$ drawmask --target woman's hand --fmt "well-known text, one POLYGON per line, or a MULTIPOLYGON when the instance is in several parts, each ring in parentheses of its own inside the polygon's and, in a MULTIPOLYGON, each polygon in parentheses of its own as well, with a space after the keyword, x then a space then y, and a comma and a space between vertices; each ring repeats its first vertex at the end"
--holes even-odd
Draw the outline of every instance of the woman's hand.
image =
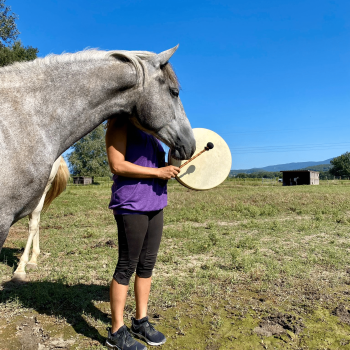
POLYGON ((172 178, 173 178, 180 173, 180 168, 172 165, 169 165, 169 166, 158 168, 158 178, 162 179, 163 180, 168 180, 172 178))

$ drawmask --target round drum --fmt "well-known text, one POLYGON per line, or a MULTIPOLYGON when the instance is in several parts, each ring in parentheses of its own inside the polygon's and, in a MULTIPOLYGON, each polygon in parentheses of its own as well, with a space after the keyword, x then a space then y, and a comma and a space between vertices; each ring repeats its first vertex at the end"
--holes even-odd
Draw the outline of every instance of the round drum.
MULTIPOLYGON (((204 152, 182 168, 180 174, 175 178, 179 183, 191 189, 198 190, 207 190, 215 187, 222 183, 228 176, 231 169, 232 159, 230 149, 224 140, 216 133, 210 130, 202 128, 195 128, 193 131, 196 142, 196 150, 194 156, 204 149, 208 142, 214 143, 214 148, 204 152)), ((169 164, 180 167, 179 166, 187 161, 185 160, 181 161, 170 157, 170 151, 169 154, 169 164)))

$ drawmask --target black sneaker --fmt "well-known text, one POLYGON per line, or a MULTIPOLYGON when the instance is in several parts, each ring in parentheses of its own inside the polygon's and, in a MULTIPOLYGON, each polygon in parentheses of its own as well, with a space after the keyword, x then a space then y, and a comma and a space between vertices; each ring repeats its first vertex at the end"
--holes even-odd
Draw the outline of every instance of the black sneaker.
POLYGON ((148 322, 148 318, 147 316, 139 320, 134 319, 136 318, 132 318, 132 325, 130 330, 131 334, 140 339, 144 340, 147 344, 152 345, 161 345, 165 343, 166 341, 166 337, 160 332, 155 329, 152 324, 148 322))
POLYGON ((112 335, 111 333, 111 329, 107 327, 108 333, 108 337, 106 341, 106 345, 109 349, 128 350, 148 350, 145 346, 134 339, 133 339, 125 325, 121 326, 118 331, 112 335))

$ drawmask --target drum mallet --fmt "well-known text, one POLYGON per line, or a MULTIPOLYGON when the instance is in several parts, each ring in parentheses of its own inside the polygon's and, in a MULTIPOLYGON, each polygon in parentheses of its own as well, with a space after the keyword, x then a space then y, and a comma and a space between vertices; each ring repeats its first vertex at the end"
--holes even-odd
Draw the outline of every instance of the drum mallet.
POLYGON ((212 142, 208 142, 207 144, 201 152, 199 152, 199 153, 188 160, 179 167, 180 169, 186 165, 199 156, 206 151, 210 151, 209 150, 214 148, 214 144, 212 142))

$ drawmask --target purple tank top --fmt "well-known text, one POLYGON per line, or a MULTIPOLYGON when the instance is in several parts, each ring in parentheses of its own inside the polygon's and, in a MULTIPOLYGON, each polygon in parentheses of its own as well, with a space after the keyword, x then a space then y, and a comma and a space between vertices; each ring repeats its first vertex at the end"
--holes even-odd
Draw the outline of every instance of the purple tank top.
MULTIPOLYGON (((167 205, 167 187, 166 182, 155 178, 147 178, 143 179, 137 178, 131 178, 115 175, 113 177, 114 182, 112 186, 112 193, 109 208, 112 209, 114 214, 133 214, 154 211, 162 209, 167 205)), ((138 129, 129 123, 128 130, 125 160, 138 165, 146 167, 158 168, 160 166, 164 166, 163 162, 165 153, 163 148, 158 140, 154 137, 138 129)))

